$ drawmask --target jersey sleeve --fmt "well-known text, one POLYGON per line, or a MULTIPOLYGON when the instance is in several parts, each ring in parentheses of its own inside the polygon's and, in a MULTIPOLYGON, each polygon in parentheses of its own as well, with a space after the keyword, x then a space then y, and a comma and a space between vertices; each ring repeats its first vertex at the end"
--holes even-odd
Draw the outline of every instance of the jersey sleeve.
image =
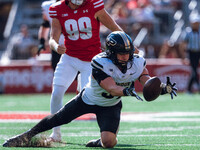
POLYGON ((101 81, 108 77, 111 77, 109 75, 104 72, 104 69, 102 64, 101 63, 101 59, 96 56, 92 59, 91 63, 92 67, 92 74, 95 79, 98 83, 99 85, 101 81))
POLYGON ((49 8, 49 16, 52 18, 58 18, 59 11, 59 7, 61 4, 60 0, 59 2, 53 3, 49 8))
POLYGON ((104 8, 104 1, 102 0, 94 0, 92 1, 93 5, 93 8, 95 13, 100 10, 104 8))
POLYGON ((138 64, 138 68, 143 68, 143 70, 146 66, 146 62, 145 58, 139 55, 134 55, 134 59, 139 59, 137 60, 138 64))
POLYGON ((47 1, 43 2, 41 6, 43 14, 47 15, 47 13, 49 9, 49 7, 47 7, 47 2, 45 2, 47 1))
POLYGON ((49 7, 55 2, 53 1, 44 1, 41 6, 42 10, 42 13, 47 17, 48 21, 50 21, 49 12, 49 7))

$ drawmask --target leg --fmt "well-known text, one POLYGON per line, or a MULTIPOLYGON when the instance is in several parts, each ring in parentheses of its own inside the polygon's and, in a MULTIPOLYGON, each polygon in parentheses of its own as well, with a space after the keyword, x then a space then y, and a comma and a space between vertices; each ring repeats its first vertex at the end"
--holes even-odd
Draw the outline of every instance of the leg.
MULTIPOLYGON (((73 61, 70 60, 70 57, 65 54, 63 54, 61 58, 59 63, 58 63, 54 74, 53 85, 53 89, 51 97, 51 114, 53 114, 60 110, 62 106, 63 98, 64 95, 69 86, 71 85, 75 78, 77 73, 77 70, 75 70, 72 64, 73 64, 73 61), (70 70, 70 74, 69 72, 70 70)), ((53 133, 49 136, 55 141, 61 142, 61 136, 60 127, 55 127, 57 128, 53 128, 53 133)))
POLYGON ((199 62, 199 58, 198 53, 192 52, 190 52, 189 54, 191 69, 191 77, 189 81, 188 87, 188 91, 191 92, 192 85, 195 81, 199 87, 199 82, 197 70, 199 62))
POLYGON ((44 118, 32 128, 26 132, 17 136, 14 137, 6 141, 3 145, 5 147, 21 147, 28 146, 30 143, 32 137, 40 133, 51 129, 54 127, 59 126, 63 124, 66 124, 70 122, 83 114, 88 113, 93 111, 93 106, 90 106, 84 103, 81 98, 81 93, 65 105, 61 110, 54 114, 48 116, 44 118))
POLYGON ((80 77, 80 73, 79 71, 76 77, 77 79, 77 86, 76 93, 78 94, 81 90, 81 82, 80 77))
POLYGON ((116 138, 119 126, 120 119, 120 115, 122 106, 121 100, 119 103, 114 106, 108 107, 98 107, 96 114, 97 116, 97 121, 100 128, 101 134, 101 139, 96 140, 92 140, 87 143, 86 146, 87 147, 96 147, 113 148, 117 143, 117 138, 116 138))
POLYGON ((113 148, 117 143, 117 134, 119 126, 121 110, 122 105, 120 101, 118 104, 112 107, 108 108, 107 109, 107 110, 102 113, 100 113, 98 123, 100 127, 101 133, 101 138, 102 146, 105 148, 113 148))
POLYGON ((91 112, 89 107, 88 106, 88 105, 83 102, 81 97, 82 93, 82 91, 80 94, 75 97, 70 101, 61 109, 56 113, 48 116, 41 120, 37 125, 33 127, 30 131, 32 133, 32 137, 33 136, 37 134, 51 129, 54 127, 59 126, 65 124, 67 124, 76 118, 86 113, 87 113, 91 112))
POLYGON ((194 73, 192 67, 191 68, 191 77, 189 78, 188 87, 187 89, 189 93, 192 93, 192 85, 194 81, 194 73))
POLYGON ((77 62, 78 66, 77 67, 80 72, 80 74, 78 76, 79 89, 82 90, 89 81, 89 77, 91 74, 92 70, 91 63, 89 62, 79 61, 81 62, 77 62))
MULTIPOLYGON (((63 104, 62 105, 63 99, 63 97, 66 91, 66 88, 64 86, 54 85, 53 87, 53 91, 51 97, 51 105, 50 103, 51 110, 51 114, 55 114, 56 112, 62 108, 63 104)), ((51 137, 53 141, 57 142, 61 142, 61 133, 59 125, 58 127, 53 128, 53 133, 49 136, 51 137)))
POLYGON ((113 148, 117 143, 117 141, 116 134, 109 131, 103 131, 101 134, 101 140, 103 147, 108 148, 113 148))
POLYGON ((55 71, 58 61, 59 62, 61 55, 56 52, 53 50, 51 50, 52 57, 51 58, 51 65, 53 70, 55 71))

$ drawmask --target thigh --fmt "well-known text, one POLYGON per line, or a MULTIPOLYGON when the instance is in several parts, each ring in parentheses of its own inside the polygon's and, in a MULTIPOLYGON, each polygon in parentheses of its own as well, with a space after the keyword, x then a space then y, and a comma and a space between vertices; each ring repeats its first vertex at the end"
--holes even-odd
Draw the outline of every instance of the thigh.
POLYGON ((76 76, 78 71, 74 68, 73 63, 68 55, 64 54, 63 54, 60 59, 59 63, 58 63, 55 71, 54 74, 53 84, 63 86, 67 88, 71 85, 74 80, 76 76))
POLYGON ((92 113, 95 108, 93 107, 95 106, 85 104, 82 100, 81 96, 82 94, 82 92, 79 94, 70 101, 67 103, 66 103, 64 107, 58 111, 56 115, 57 115, 57 116, 61 122, 61 123, 58 124, 65 124, 70 122, 80 116, 87 113, 92 113))
POLYGON ((113 133, 116 134, 119 127, 120 119, 120 117, 122 105, 121 100, 119 103, 114 106, 108 107, 99 107, 96 113, 97 117, 97 121, 100 128, 100 132, 108 131, 113 133))
POLYGON ((91 74, 92 70, 91 63, 89 62, 85 62, 84 66, 80 69, 80 82, 78 83, 81 83, 80 87, 81 91, 88 82, 89 82, 89 78, 91 74))

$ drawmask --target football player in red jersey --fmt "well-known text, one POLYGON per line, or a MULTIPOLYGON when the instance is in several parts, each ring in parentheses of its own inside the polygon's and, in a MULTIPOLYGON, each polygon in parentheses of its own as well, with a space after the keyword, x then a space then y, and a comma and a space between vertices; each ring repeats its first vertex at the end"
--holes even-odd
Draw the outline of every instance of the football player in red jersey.
MULTIPOLYGON (((85 86, 89 79, 89 75, 91 74, 91 65, 90 61, 95 55, 101 52, 100 35, 99 37, 100 22, 112 31, 116 31, 123 30, 117 24, 110 16, 104 8, 104 4, 103 0, 62 0, 51 5, 49 9, 49 14, 52 19, 51 29, 50 36, 49 44, 51 49, 62 55, 54 73, 53 84, 53 89, 51 97, 51 113, 53 114, 57 112, 62 106, 62 100, 65 93, 68 88, 72 83, 76 77, 78 70, 80 73, 80 91, 85 86), (59 44, 59 39, 62 32, 65 38, 64 45, 59 44)), ((60 127, 53 128, 53 132, 50 137, 55 141, 61 141, 61 136, 60 127)))

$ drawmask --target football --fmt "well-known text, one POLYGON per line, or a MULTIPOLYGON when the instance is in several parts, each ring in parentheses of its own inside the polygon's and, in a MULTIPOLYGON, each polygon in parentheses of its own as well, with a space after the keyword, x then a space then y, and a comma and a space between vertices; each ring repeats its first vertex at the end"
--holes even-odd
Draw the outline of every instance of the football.
POLYGON ((143 97, 144 97, 146 101, 152 101, 154 100, 160 95, 161 91, 161 82, 159 78, 157 77, 152 77, 151 79, 147 80, 143 88, 143 97))

